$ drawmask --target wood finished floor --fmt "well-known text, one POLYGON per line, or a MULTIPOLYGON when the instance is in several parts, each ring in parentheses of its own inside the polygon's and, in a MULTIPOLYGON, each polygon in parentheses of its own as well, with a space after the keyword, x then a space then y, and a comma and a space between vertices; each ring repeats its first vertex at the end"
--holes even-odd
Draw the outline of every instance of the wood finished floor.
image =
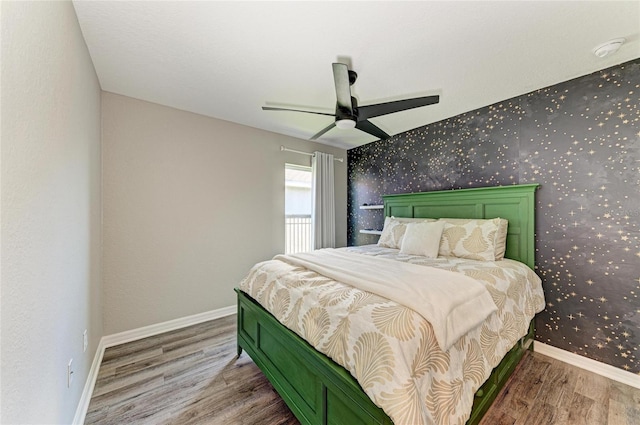
MULTIPOLYGON (((298 422, 257 367, 245 353, 236 359, 235 316, 230 316, 110 348, 105 352, 84 424, 152 424, 265 425, 292 425, 298 422)), ((640 391, 541 355, 527 354, 483 420, 482 425, 640 425, 640 391)))

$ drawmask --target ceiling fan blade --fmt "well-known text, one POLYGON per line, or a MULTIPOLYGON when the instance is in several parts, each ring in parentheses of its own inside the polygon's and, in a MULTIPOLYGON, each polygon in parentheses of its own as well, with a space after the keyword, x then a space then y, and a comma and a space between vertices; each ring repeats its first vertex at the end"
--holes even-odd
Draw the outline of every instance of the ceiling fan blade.
POLYGON ((331 123, 331 124, 314 135, 308 140, 315 140, 330 130, 335 127, 335 123, 331 123))
POLYGON ((439 98, 438 94, 433 96, 429 96, 396 101, 364 106, 360 106, 358 109, 358 119, 362 120, 388 114, 424 106, 435 104, 439 102, 439 98))
POLYGON ((281 108, 271 107, 267 107, 263 106, 262 109, 268 111, 287 111, 300 112, 314 114, 329 116, 334 117, 336 116, 333 114, 317 112, 301 110, 293 109, 281 108))
POLYGON ((390 136, 382 130, 369 121, 366 120, 362 121, 358 121, 356 124, 356 128, 360 129, 360 130, 370 134, 382 140, 389 138, 390 136))
POLYGON ((353 115, 353 108, 352 106, 348 68, 346 64, 338 63, 332 63, 336 92, 337 104, 340 109, 346 111, 351 115, 353 115))

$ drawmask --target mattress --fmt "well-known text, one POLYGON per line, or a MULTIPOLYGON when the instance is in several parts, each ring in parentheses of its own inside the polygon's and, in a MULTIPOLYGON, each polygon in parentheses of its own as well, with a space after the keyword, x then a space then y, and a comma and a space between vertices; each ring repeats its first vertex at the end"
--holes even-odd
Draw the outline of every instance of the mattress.
POLYGON ((474 279, 484 285, 497 307, 497 311, 488 316, 481 324, 464 335, 445 351, 438 344, 431 324, 413 310, 381 296, 361 290, 284 261, 272 260, 257 264, 240 284, 240 289, 258 302, 280 322, 351 373, 369 397, 397 424, 464 424, 470 415, 474 394, 489 376, 492 370, 517 341, 527 333, 531 318, 545 307, 540 279, 528 266, 512 260, 486 262, 448 257, 429 258, 400 254, 398 250, 371 245, 339 249, 356 256, 364 255, 399 261, 461 273, 474 279))

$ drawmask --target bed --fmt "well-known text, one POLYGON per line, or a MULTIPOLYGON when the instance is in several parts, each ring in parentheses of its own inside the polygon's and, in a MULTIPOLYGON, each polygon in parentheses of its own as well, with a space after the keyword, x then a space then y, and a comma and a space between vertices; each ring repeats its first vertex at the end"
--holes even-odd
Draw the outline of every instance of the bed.
MULTIPOLYGON (((324 288, 332 294, 347 293, 351 289, 338 286, 343 284, 297 265, 273 260, 259 264, 236 290, 238 297, 238 355, 244 349, 264 373, 300 421, 305 424, 393 424, 391 417, 402 418, 398 423, 411 423, 421 415, 421 423, 478 423, 527 349, 532 349, 533 333, 533 316, 545 301, 537 299, 526 306, 528 319, 516 329, 511 323, 514 316, 523 315, 509 312, 509 320, 498 321, 496 312, 488 320, 492 324, 479 327, 446 350, 435 347, 428 361, 433 365, 434 375, 416 377, 415 359, 407 371, 398 369, 386 370, 389 380, 410 378, 418 390, 379 389, 380 379, 358 369, 356 358, 369 356, 380 365, 385 354, 377 349, 387 344, 386 339, 372 339, 367 346, 343 346, 347 355, 327 350, 336 361, 314 348, 341 345, 327 340, 336 332, 325 333, 321 338, 317 319, 304 333, 299 328, 304 326, 304 319, 289 320, 277 311, 294 311, 293 304, 303 307, 303 298, 313 305, 306 306, 308 316, 316 304, 325 307, 340 304, 327 297, 313 294, 309 287, 315 286, 324 288), (284 306, 271 295, 279 290, 278 282, 288 280, 301 288, 300 302, 284 306), (474 373, 477 378, 460 383, 459 387, 443 386, 438 373, 458 374, 455 364, 474 373), (486 355, 485 348, 489 327, 497 334, 510 334, 512 345, 497 348, 486 355), (406 401, 412 398, 423 400, 419 388, 429 394, 420 414, 416 405, 406 401), (461 394, 454 405, 440 395, 453 392, 461 394), (450 370, 440 370, 436 360, 444 357, 450 370), (396 399, 380 408, 380 394, 388 399, 396 399), (271 267, 272 279, 268 280, 266 270, 259 267, 271 267), (482 344, 483 356, 477 355, 482 344), (270 313, 263 305, 270 307, 274 314, 270 313), (352 376, 359 376, 360 382, 352 376)), ((383 196, 386 217, 490 219, 501 216, 509 222, 503 263, 520 274, 533 274, 534 260, 534 195, 537 185, 516 185, 511 186, 383 196)), ((491 265, 472 265, 453 259, 440 258, 427 265, 469 274, 487 276, 491 274, 491 265)), ((424 262, 414 257, 400 256, 392 250, 378 247, 344 249, 362 257, 381 258, 380 262, 402 259, 406 262, 424 262)), ((339 328, 346 319, 342 315, 339 321, 325 317, 325 330, 339 328)), ((384 311, 383 301, 371 302, 371 312, 384 311)), ((419 350, 424 338, 410 335, 403 339, 420 342, 414 350, 419 350)), ((498 304, 512 303, 496 292, 494 300, 498 304)), ((383 361, 388 363, 403 356, 394 351, 394 357, 383 361)), ((350 336, 341 339, 341 344, 353 340, 350 336)), ((361 336, 372 337, 371 332, 363 332, 361 336)), ((287 302, 294 300, 293 295, 287 295, 287 302)), ((409 313, 401 313, 393 317, 404 317, 409 313)), ((421 357, 413 354, 407 358, 421 357)), ((423 329, 418 325, 411 328, 423 329)))

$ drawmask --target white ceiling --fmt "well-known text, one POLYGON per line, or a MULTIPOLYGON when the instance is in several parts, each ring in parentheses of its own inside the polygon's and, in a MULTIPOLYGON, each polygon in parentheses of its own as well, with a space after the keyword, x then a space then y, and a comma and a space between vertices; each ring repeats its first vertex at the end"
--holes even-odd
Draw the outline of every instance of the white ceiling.
MULTIPOLYGON (((336 101, 331 63, 347 57, 359 77, 352 90, 361 105, 439 93, 441 103, 372 119, 377 126, 392 135, 640 57, 640 2, 595 1, 505 2, 315 2, 95 1, 74 0, 74 6, 103 90, 299 138, 306 139, 333 122, 331 117, 292 112, 270 112, 260 110, 265 105, 333 113, 336 101), (591 54, 594 46, 620 36, 628 40, 616 54, 601 59, 591 54)), ((342 130, 334 128, 317 141, 349 149, 376 139, 360 130, 342 130)))

